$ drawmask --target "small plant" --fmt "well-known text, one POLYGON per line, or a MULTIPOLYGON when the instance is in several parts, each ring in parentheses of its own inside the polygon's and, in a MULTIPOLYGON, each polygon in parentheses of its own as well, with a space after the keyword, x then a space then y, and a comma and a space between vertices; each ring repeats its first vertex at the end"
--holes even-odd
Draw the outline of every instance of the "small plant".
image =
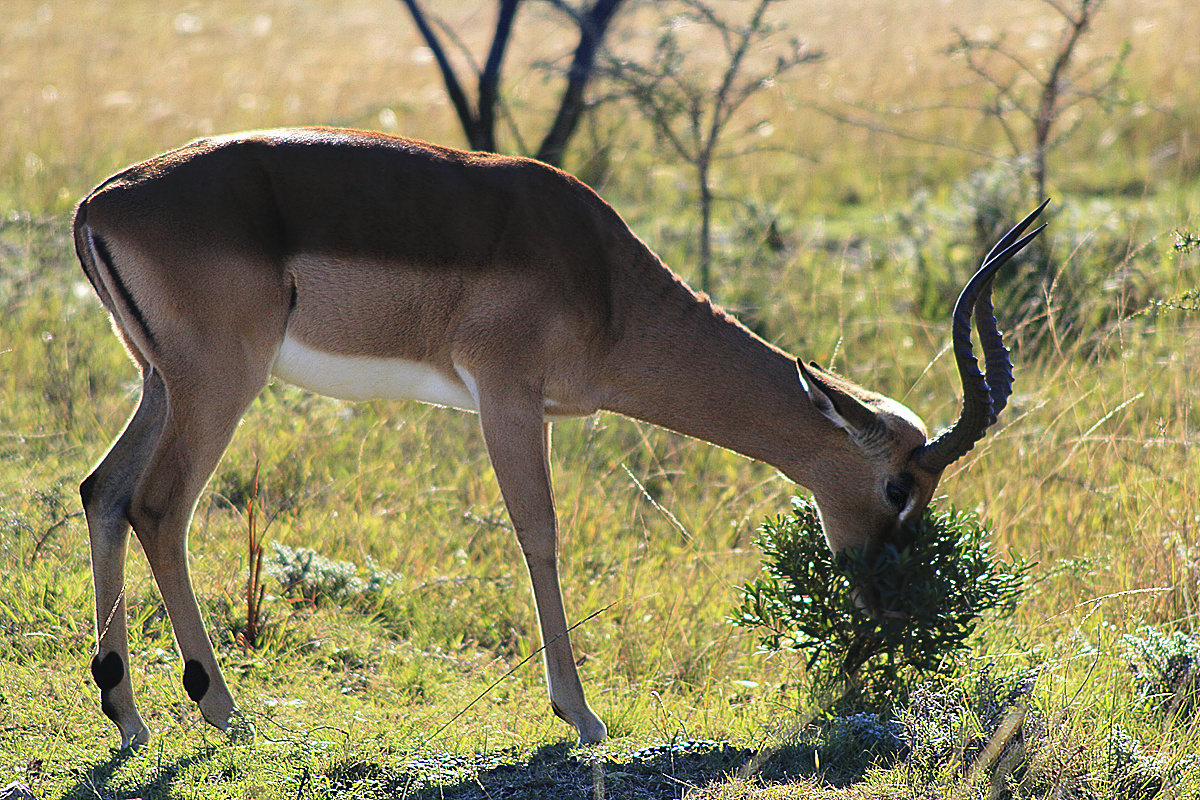
POLYGON ((819 751, 820 774, 823 780, 834 785, 847 785, 861 780, 870 767, 895 763, 906 751, 902 726, 894 720, 882 718, 874 712, 859 712, 847 716, 834 718, 824 729, 823 741, 819 751))
POLYGON ((985 611, 1011 612, 1019 598, 1029 563, 998 559, 989 548, 986 529, 971 512, 926 510, 906 545, 886 544, 871 556, 857 550, 833 554, 827 549, 814 502, 794 498, 792 515, 764 523, 757 541, 764 553, 764 575, 743 586, 743 606, 733 621, 740 626, 766 628, 759 641, 766 650, 797 649, 808 653, 808 668, 819 691, 841 690, 843 711, 848 703, 857 708, 888 707, 903 699, 913 675, 937 670, 946 658, 962 647, 985 611), (854 595, 862 589, 874 595, 878 612, 871 616, 860 610, 854 595))
POLYGON ((907 752, 903 728, 897 720, 883 717, 873 712, 857 712, 844 716, 832 716, 815 721, 797 732, 779 747, 758 754, 743 770, 743 774, 753 774, 770 783, 789 783, 814 778, 826 786, 844 787, 859 783, 872 768, 889 768, 902 760, 907 752))
POLYGON ((1148 711, 1187 722, 1194 718, 1200 709, 1200 639, 1179 631, 1169 635, 1153 628, 1145 628, 1134 634, 1124 635, 1123 640, 1125 652, 1140 700, 1148 711))
POLYGON ((64 485, 60 482, 44 489, 32 489, 24 494, 24 498, 18 498, 20 511, 0 505, 0 534, 9 533, 19 542, 27 537, 33 544, 28 556, 22 556, 24 567, 31 567, 42 555, 52 536, 71 520, 83 515, 83 511, 70 511, 64 496, 64 485))
POLYGON ((265 622, 262 612, 262 605, 265 595, 265 586, 262 582, 262 573, 263 551, 262 539, 256 524, 256 503, 259 493, 259 467, 256 463, 253 479, 253 487, 246 505, 248 572, 246 586, 247 623, 245 627, 237 636, 237 641, 243 650, 253 650, 256 646, 258 637, 265 622))
POLYGON ((1148 755, 1144 753, 1141 743, 1119 725, 1114 725, 1108 734, 1105 751, 1110 785, 1116 796, 1130 800, 1152 800, 1171 784, 1173 778, 1194 763, 1194 756, 1185 758, 1183 762, 1173 765, 1161 755, 1148 755))
POLYGON ((1037 670, 1021 670, 1005 675, 997 675, 993 665, 989 664, 968 679, 949 683, 927 682, 913 689, 900 715, 907 747, 906 766, 923 782, 931 782, 944 772, 959 775, 978 769, 989 770, 994 764, 999 772, 1011 775, 1025 759, 1027 748, 1043 739, 1046 733, 1045 717, 1034 707, 1031 698, 1038 674, 1037 670))
POLYGON ((1185 254, 1196 250, 1200 250, 1200 236, 1187 231, 1182 231, 1176 230, 1176 241, 1173 245, 1173 249, 1177 252, 1185 254))
POLYGON ((1200 289, 1188 289, 1166 299, 1152 301, 1145 311, 1164 311, 1168 310, 1173 311, 1193 312, 1200 311, 1200 289))
POLYGON ((269 573, 281 582, 283 595, 301 598, 313 607, 325 602, 354 606, 358 604, 367 605, 389 585, 398 580, 399 576, 381 569, 375 562, 368 560, 365 578, 359 576, 359 567, 352 562, 331 560, 308 548, 291 548, 273 541, 274 554, 266 566, 269 573))

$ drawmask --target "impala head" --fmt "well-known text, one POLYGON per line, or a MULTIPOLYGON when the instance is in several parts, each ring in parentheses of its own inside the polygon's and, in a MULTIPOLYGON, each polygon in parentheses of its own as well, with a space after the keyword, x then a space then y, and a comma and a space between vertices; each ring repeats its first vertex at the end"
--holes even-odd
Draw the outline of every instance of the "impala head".
POLYGON ((998 417, 1013 389, 1012 366, 994 315, 990 289, 995 272, 1038 235, 1043 226, 1021 236, 1046 206, 1045 202, 1000 240, 962 291, 953 311, 952 337, 954 353, 963 388, 962 412, 956 423, 930 441, 922 420, 899 402, 861 388, 818 367, 797 362, 800 381, 816 409, 841 431, 833 448, 813 466, 816 477, 809 481, 830 548, 836 552, 849 548, 874 549, 888 542, 900 543, 909 537, 904 528, 921 517, 945 468, 970 451, 998 417), (980 371, 973 351, 971 335, 972 316, 980 337, 985 361, 985 373, 980 371))

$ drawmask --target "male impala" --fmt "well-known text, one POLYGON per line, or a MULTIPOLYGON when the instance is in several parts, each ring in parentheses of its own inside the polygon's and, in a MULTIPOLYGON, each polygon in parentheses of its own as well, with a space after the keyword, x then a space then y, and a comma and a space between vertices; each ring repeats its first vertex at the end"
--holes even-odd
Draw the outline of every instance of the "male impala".
POLYGON ((210 723, 228 730, 235 710, 198 609, 187 569, 186 533, 193 508, 245 410, 273 375, 306 389, 344 399, 410 398, 477 412, 494 471, 528 566, 541 630, 551 706, 587 743, 603 740, 607 728, 585 701, 571 648, 556 565, 557 529, 548 465, 549 420, 610 410, 705 440, 773 465, 814 494, 831 548, 878 546, 923 512, 945 467, 971 449, 1005 404, 1013 377, 989 301, 992 273, 1038 232, 1017 240, 1037 211, 1005 237, 964 291, 954 313, 955 351, 964 386, 964 410, 956 425, 932 441, 911 410, 769 345, 681 282, 594 192, 571 176, 535 161, 454 150, 375 133, 321 128, 258 132, 201 140, 119 172, 81 201, 73 225, 78 258, 142 374, 142 398, 125 429, 80 488, 89 531, 95 586, 98 648, 91 667, 104 713, 118 725, 123 747, 145 743, 150 735, 135 706, 129 669, 123 570, 130 524, 137 534, 163 597, 182 656, 184 688, 210 723), (971 352, 971 314, 975 314, 986 355, 986 383, 971 352))

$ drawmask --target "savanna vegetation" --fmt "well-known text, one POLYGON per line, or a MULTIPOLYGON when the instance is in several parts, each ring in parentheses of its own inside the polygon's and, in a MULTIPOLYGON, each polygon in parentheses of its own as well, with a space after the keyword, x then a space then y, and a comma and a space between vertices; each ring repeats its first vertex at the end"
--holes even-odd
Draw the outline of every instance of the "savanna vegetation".
MULTIPOLYGON (((38 798, 603 797, 1192 797, 1200 787, 1200 300, 1200 8, 1191 2, 1113 0, 1098 6, 1069 63, 1044 165, 1050 225, 1037 252, 996 286, 1001 324, 1012 332, 1017 389, 999 425, 942 479, 940 492, 987 523, 995 551, 1032 563, 1015 612, 985 618, 956 657, 942 661, 893 713, 839 713, 819 690, 804 653, 760 650, 757 632, 733 625, 744 584, 762 573, 759 524, 789 510, 795 489, 770 469, 709 446, 610 415, 556 425, 552 460, 562 531, 563 580, 586 688, 612 739, 585 750, 546 706, 527 580, 473 416, 411 403, 342 404, 275 383, 255 402, 199 504, 190 536, 194 578, 233 691, 258 736, 235 742, 206 726, 184 694, 170 627, 136 544, 127 571, 134 680, 154 740, 137 753, 119 753, 87 669, 93 646, 90 570, 76 487, 136 405, 138 378, 74 260, 68 226, 74 202, 115 169, 203 134, 288 124, 334 124, 376 128, 457 146, 464 143, 434 67, 399 5, 391 0, 150 2, 4 0, 0 29, 0 782, 20 782, 38 798), (247 612, 250 519, 263 551, 256 607, 247 612)), ((951 295, 1001 229, 1037 204, 1033 163, 1040 87, 1079 3, 790 2, 771 5, 772 33, 757 40, 746 67, 770 70, 801 38, 813 54, 755 92, 731 119, 707 178, 714 189, 711 292, 767 339, 905 402, 936 428, 956 417, 958 383, 947 349, 951 295)), ((599 100, 565 157, 685 279, 696 279, 698 214, 693 170, 613 82, 593 85, 599 100)), ((510 55, 499 147, 514 153, 553 106, 546 77, 568 54, 548 5, 524 7, 510 55)), ((671 16, 671 4, 633 4, 615 21, 609 44, 621 59, 651 61, 669 29, 691 75, 724 64, 710 27, 671 16)), ((493 9, 461 6, 443 15, 466 44, 487 40, 493 9)), ((735 19, 752 4, 722 0, 716 10, 735 19)))

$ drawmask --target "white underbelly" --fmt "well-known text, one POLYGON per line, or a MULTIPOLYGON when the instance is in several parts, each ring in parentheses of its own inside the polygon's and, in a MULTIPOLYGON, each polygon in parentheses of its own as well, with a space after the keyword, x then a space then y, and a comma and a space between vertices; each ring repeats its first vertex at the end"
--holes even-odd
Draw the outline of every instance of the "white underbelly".
POLYGON ((283 381, 319 394, 349 401, 410 399, 475 412, 478 408, 473 377, 464 370, 458 369, 459 381, 428 365, 404 359, 334 354, 312 348, 286 335, 272 367, 272 374, 283 381))

